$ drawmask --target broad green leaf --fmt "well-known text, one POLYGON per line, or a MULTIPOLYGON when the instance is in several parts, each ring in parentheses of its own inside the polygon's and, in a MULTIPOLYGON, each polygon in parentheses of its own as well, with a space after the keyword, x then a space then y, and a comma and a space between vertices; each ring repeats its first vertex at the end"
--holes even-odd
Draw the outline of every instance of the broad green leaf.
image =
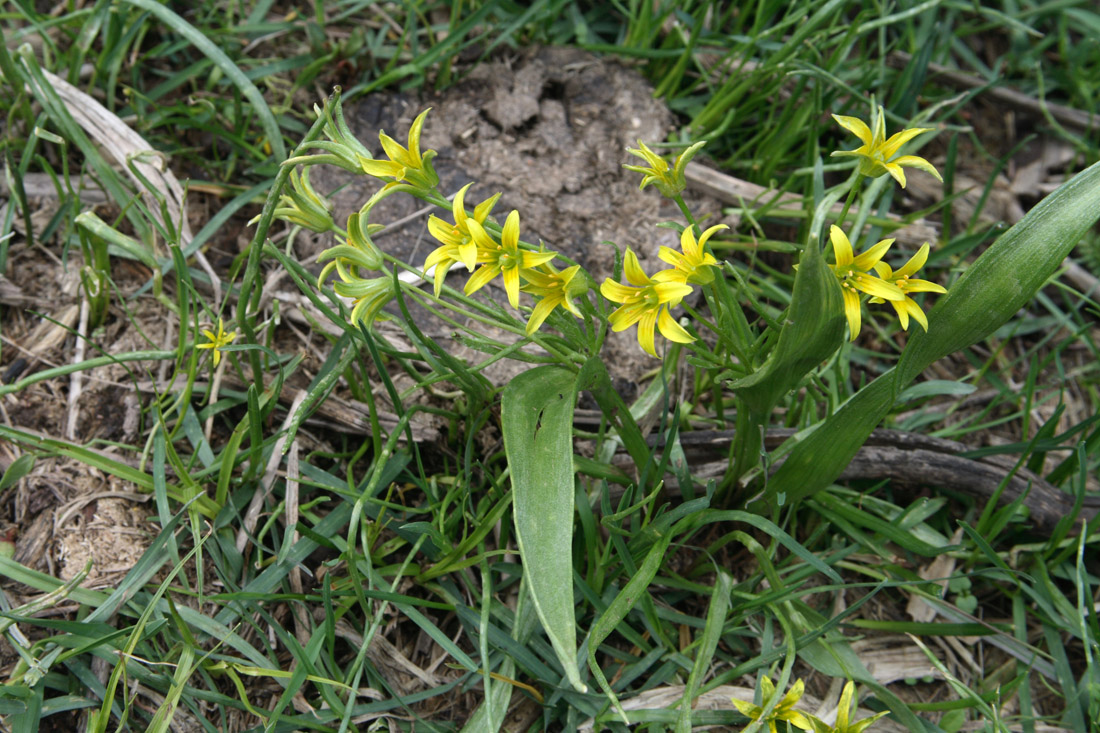
POLYGON ((573 594, 572 543, 574 487, 572 424, 576 390, 576 375, 557 366, 545 366, 530 370, 512 379, 503 391, 501 414, 503 435, 513 491, 514 516, 518 545, 534 606, 569 681, 578 691, 585 691, 576 662, 576 628, 573 594))
POLYGON ((1096 163, 1072 178, 1043 200, 985 251, 928 313, 928 330, 913 332, 898 364, 898 386, 903 387, 935 361, 981 340, 997 329, 1026 305, 1053 274, 1100 215, 1100 163, 1096 163))
POLYGON ((803 252, 796 277, 789 312, 775 348, 763 365, 750 375, 728 384, 756 415, 766 415, 785 393, 795 388, 807 373, 819 365, 835 351, 841 342, 845 322, 841 292, 836 277, 826 264, 818 246, 811 244, 803 252))
POLYGON ((35 462, 35 455, 27 453, 20 456, 9 465, 8 469, 4 471, 3 475, 0 479, 0 491, 4 490, 12 486, 29 473, 33 469, 35 462))
POLYGON ((988 248, 928 314, 929 328, 927 334, 918 329, 911 337, 898 365, 856 393, 831 416, 791 449, 788 458, 770 479, 762 495, 750 508, 763 512, 782 494, 790 502, 810 495, 833 483, 894 404, 900 391, 935 360, 987 337, 1026 304, 1046 281, 1100 215, 1100 162, 1086 169, 1042 201, 1022 219, 988 248))

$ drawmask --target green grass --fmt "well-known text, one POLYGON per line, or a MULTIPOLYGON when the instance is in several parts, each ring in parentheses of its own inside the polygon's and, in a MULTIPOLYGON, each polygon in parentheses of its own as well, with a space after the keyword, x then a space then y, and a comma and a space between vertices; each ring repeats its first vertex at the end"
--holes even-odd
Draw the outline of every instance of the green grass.
MULTIPOLYGON (((0 556, 6 682, 0 688, 0 715, 10 730, 167 730, 174 723, 214 730, 368 730, 388 723, 405 730, 498 729, 509 706, 525 700, 532 730, 573 730, 586 721, 625 731, 619 710, 647 731, 750 724, 732 707, 692 708, 690 696, 771 676, 781 692, 802 677, 818 699, 835 679, 859 681, 864 705, 909 730, 1036 730, 1041 723, 1087 732, 1100 714, 1095 520, 1086 524, 1075 511, 1048 533, 1032 533, 1018 507, 932 489, 917 496, 887 482, 828 489, 762 516, 724 505, 722 480, 694 480, 682 435, 736 425, 732 397, 710 363, 676 350, 633 406, 594 386, 604 421, 590 433, 596 458, 578 462, 571 568, 580 692, 533 611, 512 521, 511 477, 499 436, 501 395, 479 372, 424 337, 411 318, 399 323, 406 348, 354 326, 301 265, 287 258, 272 219, 289 170, 278 165, 321 134, 310 109, 339 83, 348 99, 382 88, 443 89, 502 50, 536 43, 571 44, 636 65, 680 118, 674 145, 706 138, 710 163, 733 175, 802 196, 803 206, 744 201, 742 227, 724 236, 730 282, 744 282, 738 307, 775 321, 789 305, 794 278, 788 253, 801 248, 825 186, 844 174, 828 152, 854 143, 828 114, 867 116, 871 98, 886 106, 891 130, 913 120, 938 132, 921 153, 946 160, 944 198, 959 194, 957 173, 981 171, 981 209, 1023 143, 1058 139, 1073 149, 1072 173, 1097 159, 1099 136, 1044 117, 1026 128, 1027 140, 1004 139, 977 93, 937 80, 935 63, 1053 104, 1093 111, 1100 83, 1099 17, 1092 3, 859 3, 486 3, 253 5, 207 3, 180 15, 151 0, 130 0, 44 14, 24 2, 3 9, 4 148, 13 194, 0 222, 0 269, 19 285, 12 252, 46 247, 59 262, 93 250, 76 218, 88 207, 74 177, 90 174, 113 202, 99 216, 126 234, 110 250, 108 318, 132 320, 139 304, 174 322, 178 343, 107 355, 91 347, 85 361, 41 369, 0 387, 0 402, 113 365, 126 367, 128 384, 153 381, 136 438, 122 445, 39 434, 9 407, 0 441, 20 455, 0 480, 9 506, 37 462, 68 460, 152 497, 148 549, 114 588, 90 590, 0 556), (166 155, 210 215, 184 253, 129 176, 86 138, 45 83, 40 66, 93 95, 166 155), (256 309, 266 274, 279 267, 338 329, 313 331, 324 361, 313 371, 276 335, 275 313, 256 309), (929 652, 938 681, 879 685, 863 667, 860 639, 885 637, 912 649, 910 634, 929 652), (216 301, 195 252, 218 239, 227 221, 260 215, 249 249, 217 271, 222 299, 216 301), (32 172, 54 175, 61 207, 33 241, 16 231, 32 214, 20 181, 32 172), (335 395, 364 406, 368 432, 314 431, 304 420, 335 395), (234 383, 215 388, 202 332, 221 317, 240 333, 221 356, 234 383), (632 708, 628 701, 673 684, 690 693, 670 704, 632 708), (678 404, 663 389, 677 366, 694 372, 694 389, 678 404), (425 669, 420 678, 395 670, 384 640, 425 669), (123 274, 122 257, 140 263, 156 302, 123 274), (642 472, 636 483, 607 461, 618 446, 642 472), (904 611, 913 597, 938 610, 934 623, 913 621, 904 611), (276 395, 287 381, 309 386, 293 412, 276 395), (919 569, 946 556, 949 577, 922 578, 919 569), (438 441, 418 442, 428 415, 440 426, 438 441), (652 409, 659 416, 649 443, 637 426, 652 409), (659 491, 672 478, 683 493, 659 491)), ((986 340, 953 355, 924 375, 942 381, 895 407, 885 426, 999 449, 1083 502, 1100 464, 1096 295, 1052 285, 986 340)), ((897 364, 906 335, 886 307, 863 334, 781 399, 770 426, 803 429, 819 424, 864 385, 897 364)), ((925 276, 950 286, 1001 231, 974 216, 963 222, 945 205, 905 211, 902 191, 885 185, 858 218, 869 222, 869 242, 890 234, 885 212, 939 221, 943 228, 925 276)), ((563 327, 563 337, 540 331, 541 357, 580 369, 584 351, 563 327)), ((523 325, 501 310, 464 302, 484 322, 516 331, 523 325)), ((20 356, 7 342, 15 309, 4 307, 2 365, 20 356)), ((403 296, 402 309, 437 305, 427 289, 403 296)), ((497 346, 476 332, 490 361, 497 346)))

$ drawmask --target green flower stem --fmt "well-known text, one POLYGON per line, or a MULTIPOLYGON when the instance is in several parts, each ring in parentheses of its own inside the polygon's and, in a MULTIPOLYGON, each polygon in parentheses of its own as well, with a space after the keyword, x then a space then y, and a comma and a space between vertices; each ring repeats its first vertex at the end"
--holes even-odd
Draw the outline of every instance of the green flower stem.
MULTIPOLYGON (((254 293, 259 294, 259 290, 255 286, 260 276, 259 268, 265 240, 274 218, 275 210, 279 207, 282 193, 293 167, 282 165, 279 170, 265 202, 254 236, 249 246, 247 262, 241 283, 236 318, 237 325, 247 343, 257 343, 255 330, 250 319, 249 307, 254 293)), ((320 115, 293 152, 291 157, 298 155, 307 148, 308 144, 319 137, 323 130, 326 116, 320 115)), ((263 384, 263 372, 259 350, 249 350, 248 356, 255 384, 263 384)), ((281 148, 281 138, 278 142, 281 148)))
POLYGON ((725 341, 725 337, 714 323, 700 314, 700 313, 686 303, 680 303, 683 310, 694 320, 705 326, 714 333, 722 340, 725 341))
POLYGON ((676 194, 673 198, 674 202, 676 203, 688 224, 692 227, 696 236, 701 235, 701 229, 693 215, 680 194, 676 194))
MULTIPOLYGON (((582 364, 586 358, 571 350, 566 354, 549 345, 545 339, 535 334, 527 336, 524 326, 519 327, 493 319, 488 318, 468 310, 461 308, 450 302, 414 286, 405 286, 405 292, 410 295, 421 305, 437 316, 454 326, 482 338, 482 335, 462 325, 428 305, 426 301, 434 302, 458 314, 463 315, 486 325, 497 327, 527 339, 536 344, 559 361, 561 365, 568 368, 569 363, 582 364)), ((463 296, 463 300, 472 303, 477 303, 467 297, 463 296)))
POLYGON ((844 206, 836 222, 836 226, 843 227, 843 223, 856 196, 860 189, 864 175, 857 172, 855 179, 852 183, 844 206))
POLYGON ((738 405, 736 413, 735 432, 731 445, 729 470, 718 493, 723 497, 719 505, 728 506, 730 499, 736 499, 737 485, 741 477, 759 464, 760 454, 763 443, 763 432, 766 416, 756 415, 742 403, 738 405))

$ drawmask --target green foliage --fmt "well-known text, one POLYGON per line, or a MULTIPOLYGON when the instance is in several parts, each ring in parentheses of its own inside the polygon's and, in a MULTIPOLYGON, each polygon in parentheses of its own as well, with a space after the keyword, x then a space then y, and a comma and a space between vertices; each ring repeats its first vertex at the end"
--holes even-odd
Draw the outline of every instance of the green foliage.
POLYGON ((574 481, 572 439, 573 411, 576 395, 574 373, 554 366, 543 366, 524 372, 509 382, 501 396, 501 420, 513 494, 513 511, 517 542, 526 572, 526 582, 539 617, 570 683, 581 693, 587 689, 580 679, 576 661, 576 627, 572 586, 572 544, 574 481))
MULTIPOLYGON (((1069 173, 1096 159, 1097 139, 1065 112, 1096 108, 1096 11, 1087 0, 1002 7, 933 2, 891 8, 860 2, 725 4, 707 2, 318 4, 289 13, 279 5, 197 4, 185 15, 145 0, 50 8, 14 4, 0 22, 7 205, 0 214, 0 267, 17 286, 25 258, 45 253, 63 264, 80 249, 92 321, 142 329, 145 290, 179 341, 40 364, 0 386, 1 438, 14 460, 0 478, 8 501, 65 461, 149 497, 148 550, 108 589, 89 590, 82 574, 66 583, 0 552, 4 639, 19 654, 0 690, 0 714, 14 731, 64 726, 101 730, 221 729, 242 721, 258 730, 347 730, 378 724, 418 730, 498 731, 519 700, 541 712, 531 729, 744 727, 746 719, 727 704, 709 709, 716 686, 774 683, 776 693, 751 700, 763 722, 810 670, 845 684, 850 730, 879 711, 911 730, 1055 726, 1085 732, 1100 713, 1091 485, 1100 464, 1094 298, 1050 279, 1077 242, 1088 265, 1100 188, 1096 166, 1076 176, 998 238, 985 207, 1018 161, 995 140, 973 90, 956 88, 940 66, 1033 98, 1012 134, 1056 136, 1076 152, 1069 173), (610 304, 589 276, 574 271, 548 318, 528 339, 527 312, 410 282, 419 264, 392 261, 367 204, 344 231, 299 165, 334 164, 360 172, 367 153, 333 103, 314 119, 311 102, 339 84, 346 99, 387 87, 408 91, 448 86, 489 57, 536 42, 571 44, 625 60, 645 75, 680 118, 667 158, 706 142, 696 158, 768 189, 721 212, 741 225, 712 237, 691 262, 725 261, 695 282, 703 299, 652 310, 659 333, 679 335, 664 314, 695 341, 671 344, 638 399, 623 399, 603 362, 610 304), (938 492, 914 499, 890 479, 846 489, 832 483, 876 428, 887 425, 915 439, 954 438, 1006 456, 1069 496, 1061 523, 1036 536, 1025 502, 938 492), (917 220, 939 222, 926 277, 950 287, 928 312, 929 329, 903 328, 883 303, 855 343, 843 343, 844 306, 823 233, 840 222, 857 251, 917 220), (111 161, 74 117, 49 74, 78 85, 168 155, 210 217, 185 247, 130 161, 111 161), (844 179, 847 164, 826 155, 854 144, 829 114, 861 116, 881 102, 888 129, 931 128, 916 142, 945 175, 944 199, 916 212, 891 182, 844 179), (107 366, 141 399, 140 432, 130 445, 58 438, 24 426, 14 401, 63 392, 75 373, 98 377, 107 366), (939 697, 924 703, 874 680, 853 642, 867 634, 926 649, 939 697), (984 666, 961 675, 927 638, 968 636, 984 666), (421 312, 439 314, 480 357, 462 360, 416 324, 421 312), (51 179, 60 207, 43 228, 23 180, 36 172, 51 179), (301 227, 326 232, 327 271, 293 257, 301 227), (310 306, 290 330, 291 303, 264 298, 276 274, 310 306), (533 364, 501 391, 482 372, 497 360, 533 364), (199 349, 220 323, 239 336, 219 347, 220 365, 199 349), (148 273, 145 288, 122 289, 114 280, 120 265, 148 273), (977 211, 962 218, 963 174, 977 177, 977 211), (334 409, 357 416, 356 429, 328 430, 334 409), (935 621, 909 621, 902 609, 911 601, 933 611, 935 621), (253 217, 246 250, 236 253, 237 222, 253 217), (368 326, 384 304, 395 318, 384 330, 368 326), (205 270, 202 252, 237 255, 205 270), (922 573, 933 559, 947 561, 942 579, 922 573), (105 207, 86 194, 93 178, 109 200, 105 207), (454 700, 483 702, 441 717, 454 700)), ((381 196, 411 193, 450 216, 453 202, 398 166, 381 196)), ((698 242, 714 211, 696 212, 675 201, 698 242)), ((11 306, 3 306, 3 368, 13 363, 11 306)), ((486 217, 483 234, 497 244, 503 227, 486 217)), ((555 297, 549 272, 541 282, 540 298, 555 297)))

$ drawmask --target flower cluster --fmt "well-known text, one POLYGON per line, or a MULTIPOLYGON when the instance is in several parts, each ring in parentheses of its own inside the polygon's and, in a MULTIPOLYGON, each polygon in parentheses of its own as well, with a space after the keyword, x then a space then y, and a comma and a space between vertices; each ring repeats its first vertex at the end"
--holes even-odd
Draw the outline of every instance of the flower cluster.
MULTIPOLYGON (((348 220, 343 242, 322 252, 317 261, 326 262, 317 286, 335 274, 334 292, 354 300, 352 319, 370 323, 394 294, 394 278, 382 271, 384 257, 371 238, 381 227, 368 221, 372 207, 389 194, 403 190, 429 201, 444 204, 432 163, 436 151, 420 149, 421 134, 429 109, 417 115, 409 130, 406 147, 380 131, 379 139, 386 158, 375 158, 350 132, 336 104, 322 113, 326 138, 306 145, 321 152, 288 160, 289 165, 330 163, 380 179, 385 184, 348 220)), ((590 277, 576 264, 560 270, 552 264, 557 254, 540 246, 538 250, 520 242, 520 214, 511 210, 501 227, 490 216, 502 194, 494 194, 467 211, 466 198, 472 184, 465 185, 453 197, 450 220, 432 214, 427 228, 439 245, 426 256, 422 269, 433 279, 435 297, 441 294, 446 276, 457 265, 470 273, 462 292, 470 296, 500 275, 510 306, 518 309, 522 292, 535 299, 525 330, 533 335, 557 307, 582 318, 577 302, 589 290, 590 277)), ((650 276, 643 271, 633 250, 626 249, 623 284, 608 278, 600 287, 601 295, 618 305, 607 319, 615 332, 637 325, 640 348, 656 358, 656 332, 676 343, 693 343, 694 338, 670 314, 696 287, 713 284, 718 260, 706 249, 707 241, 725 225, 713 226, 699 234, 694 224, 682 230, 679 249, 661 246, 658 259, 670 266, 650 276)), ((841 284, 845 314, 853 341, 860 331, 863 295, 873 303, 890 302, 905 330, 913 319, 927 330, 927 317, 911 295, 921 292, 946 292, 941 286, 913 277, 929 258, 927 243, 897 271, 882 260, 894 240, 885 239, 856 256, 846 234, 835 224, 829 231, 836 262, 830 266, 841 284)), ((839 124, 859 137, 863 146, 853 151, 836 151, 832 155, 857 157, 859 174, 866 176, 890 175, 905 187, 904 167, 914 167, 940 177, 928 160, 912 155, 899 155, 902 146, 929 128, 909 128, 886 138, 884 110, 878 106, 870 126, 857 118, 833 115, 839 124)), ((670 163, 640 141, 638 149, 627 149, 646 164, 623 166, 642 175, 641 188, 652 184, 687 211, 680 194, 686 186, 685 169, 703 143, 692 144, 670 163)), ((320 232, 341 230, 331 222, 331 205, 311 187, 307 172, 290 174, 290 190, 283 195, 277 214, 291 223, 320 232)))
POLYGON ((673 319, 669 311, 693 291, 693 284, 708 284, 715 278, 710 268, 718 264, 716 259, 703 248, 713 233, 728 227, 718 224, 705 231, 697 242, 692 227, 685 228, 681 235, 681 252, 667 247, 660 248, 659 257, 674 268, 660 271, 650 278, 642 269, 634 252, 628 248, 625 256, 624 274, 629 285, 620 284, 609 278, 601 285, 600 292, 606 299, 622 304, 608 317, 613 331, 622 331, 638 323, 638 338, 641 348, 656 358, 655 339, 655 328, 669 340, 679 343, 691 343, 695 339, 673 319))
POLYGON ((737 699, 731 699, 734 705, 740 713, 751 720, 761 723, 766 723, 770 733, 778 733, 777 722, 785 722, 797 729, 814 733, 861 733, 887 713, 881 712, 859 721, 852 721, 855 686, 853 682, 849 680, 844 687, 838 703, 835 723, 831 725, 810 714, 796 710, 794 706, 801 698, 804 692, 804 683, 799 679, 784 696, 767 712, 767 704, 775 695, 776 689, 774 684, 767 676, 760 679, 760 692, 766 705, 762 706, 737 699))
POLYGON ((909 294, 919 292, 947 292, 941 285, 911 277, 926 263, 929 247, 926 242, 903 267, 896 271, 881 261, 895 239, 882 240, 857 256, 846 234, 835 225, 829 229, 836 263, 830 266, 840 282, 845 312, 849 325, 851 341, 856 339, 861 327, 861 292, 870 295, 872 303, 890 302, 896 311, 904 329, 908 329, 910 315, 927 331, 928 323, 925 314, 909 294))

